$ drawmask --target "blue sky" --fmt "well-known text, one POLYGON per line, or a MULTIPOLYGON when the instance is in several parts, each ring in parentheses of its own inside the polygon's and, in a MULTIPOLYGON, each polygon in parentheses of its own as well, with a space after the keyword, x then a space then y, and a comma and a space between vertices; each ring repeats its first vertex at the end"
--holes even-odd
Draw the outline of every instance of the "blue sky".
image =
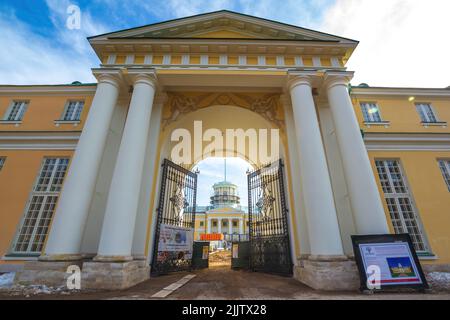
POLYGON ((0 5, 0 54, 2 58, 0 65, 0 84, 38 84, 69 83, 76 80, 84 82, 95 81, 89 69, 98 66, 99 62, 88 43, 86 37, 98 34, 221 9, 227 9, 322 31, 358 40, 360 44, 347 65, 349 69, 357 72, 353 84, 364 82, 374 86, 403 86, 446 87, 450 85, 449 41, 443 30, 450 30, 448 15, 450 11, 450 0, 429 0, 425 1, 407 0, 252 0, 184 0, 146 1, 130 0, 126 1, 112 0, 1 0, 0 5), (73 3, 81 8, 81 30, 66 29, 67 9, 73 3))
MULTIPOLYGON (((113 0, 1 0, 0 5, 0 84, 51 84, 70 83, 76 80, 84 82, 96 82, 89 69, 98 66, 99 62, 85 37, 221 9, 227 9, 359 40, 360 44, 347 65, 350 70, 357 71, 352 84, 364 82, 376 86, 450 87, 450 42, 447 34, 450 29, 450 1, 446 0, 285 0, 188 0, 167 0, 163 1, 113 0), (71 31, 66 27, 67 9, 73 3, 81 8, 81 29, 71 31)), ((202 173, 200 177, 199 204, 207 204, 211 186, 221 175, 221 160, 214 159, 198 164, 202 173)), ((230 180, 239 185, 244 205, 246 201, 246 184, 245 175, 248 165, 238 160, 234 162, 230 160, 230 180)))
MULTIPOLYGON (((224 181, 224 158, 218 158, 208 158, 198 163, 199 164, 195 167, 199 169, 200 173, 198 177, 198 182, 197 203, 200 205, 209 205, 210 197, 212 190, 212 185, 217 182, 224 181)), ((247 194, 247 178, 246 171, 252 168, 250 164, 241 158, 227 158, 227 181, 238 185, 238 191, 241 198, 241 205, 246 206, 248 197, 247 194)))

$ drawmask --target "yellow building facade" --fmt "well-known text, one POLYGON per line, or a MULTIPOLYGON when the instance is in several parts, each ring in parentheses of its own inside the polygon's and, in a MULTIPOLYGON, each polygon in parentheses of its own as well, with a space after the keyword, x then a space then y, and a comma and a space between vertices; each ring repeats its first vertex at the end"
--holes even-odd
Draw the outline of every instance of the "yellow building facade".
MULTIPOLYGON (((18 281, 57 284, 62 281, 41 270, 60 272, 63 279, 67 265, 76 264, 82 267, 87 287, 99 287, 111 263, 120 263, 125 270, 132 267, 139 270, 132 280, 122 279, 104 288, 123 288, 148 278, 150 262, 154 254, 158 201, 163 185, 160 163, 170 158, 178 140, 170 140, 177 128, 195 135, 195 121, 202 121, 204 129, 280 130, 280 157, 283 161, 290 249, 294 277, 316 289, 347 289, 346 285, 321 283, 305 261, 318 261, 326 266, 345 260, 343 268, 352 274, 341 277, 353 285, 356 276, 350 234, 410 233, 425 270, 448 270, 450 266, 450 110, 450 89, 402 88, 382 88, 365 85, 347 86, 353 74, 346 69, 346 64, 357 45, 357 41, 227 11, 221 11, 93 37, 89 41, 101 61, 100 67, 92 70, 99 83, 44 86, 0 86, 0 200, 0 271, 22 270, 18 281)), ((216 232, 211 217, 231 219, 231 230, 246 229, 248 218, 242 212, 227 214, 212 211, 198 214, 195 220, 195 240, 201 233, 216 232)), ((208 141, 200 140, 201 152, 193 151, 184 167, 191 169, 203 158, 219 155, 207 151, 208 141)), ((242 153, 232 151, 256 167, 264 164, 247 149, 242 153)))

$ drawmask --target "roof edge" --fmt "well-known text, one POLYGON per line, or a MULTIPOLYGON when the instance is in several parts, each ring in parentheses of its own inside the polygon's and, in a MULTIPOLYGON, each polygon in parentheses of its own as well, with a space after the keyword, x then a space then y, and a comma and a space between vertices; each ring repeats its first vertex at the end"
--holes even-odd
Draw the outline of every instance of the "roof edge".
POLYGON ((220 10, 202 13, 190 16, 167 20, 140 26, 106 33, 93 36, 87 37, 88 40, 99 37, 110 35, 115 33, 124 32, 135 30, 148 27, 155 26, 166 23, 170 23, 180 21, 184 19, 193 18, 220 13, 227 13, 231 14, 240 15, 244 17, 262 20, 271 23, 279 24, 288 27, 302 29, 306 31, 319 33, 325 36, 337 37, 348 41, 355 42, 356 45, 360 42, 357 40, 351 39, 328 33, 299 26, 282 22, 260 17, 224 9, 220 10))

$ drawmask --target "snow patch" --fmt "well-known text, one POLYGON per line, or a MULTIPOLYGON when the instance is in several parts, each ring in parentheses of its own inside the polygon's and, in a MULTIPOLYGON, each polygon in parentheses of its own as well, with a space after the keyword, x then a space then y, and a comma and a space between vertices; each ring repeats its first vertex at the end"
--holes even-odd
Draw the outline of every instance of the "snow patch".
POLYGON ((12 272, 8 273, 0 274, 0 288, 10 288, 13 284, 14 279, 15 275, 15 272, 12 272))
POLYGON ((433 289, 438 290, 446 290, 444 291, 450 290, 450 273, 440 272, 430 272, 432 273, 428 273, 427 278, 428 282, 429 282, 433 289))

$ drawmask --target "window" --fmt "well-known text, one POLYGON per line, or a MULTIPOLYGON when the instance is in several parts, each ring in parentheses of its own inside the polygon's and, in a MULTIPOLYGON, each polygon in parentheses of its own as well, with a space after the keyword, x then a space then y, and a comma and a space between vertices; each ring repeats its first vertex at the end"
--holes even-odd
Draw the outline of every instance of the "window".
POLYGON ((42 251, 49 227, 56 205, 63 182, 64 178, 66 174, 69 162, 69 158, 44 158, 43 163, 36 182, 33 188, 22 223, 15 240, 12 252, 18 254, 38 254, 42 251))
POLYGON ((67 105, 66 106, 62 119, 64 121, 79 121, 80 119, 81 113, 84 106, 84 101, 69 101, 67 105))
POLYGON ((384 194, 385 199, 390 215, 393 226, 396 234, 409 233, 412 239, 416 251, 424 253, 428 252, 429 250, 427 246, 421 224, 409 190, 408 189, 398 160, 377 160, 376 165, 379 177, 384 194))
POLYGON ((204 226, 204 222, 202 220, 200 223, 200 227, 203 227, 204 226))
POLYGON ((449 192, 450 190, 450 160, 439 160, 438 163, 445 181, 447 185, 449 192))
POLYGON ((377 104, 375 103, 361 103, 361 109, 364 117, 364 121, 366 122, 375 123, 381 123, 382 119, 380 114, 380 110, 377 104))
POLYGON ((237 221, 233 221, 233 227, 237 227, 238 226, 238 222, 237 221))
POLYGON ((6 160, 6 157, 0 157, 0 171, 1 171, 3 167, 6 160))
POLYGON ((23 117, 28 105, 28 101, 13 101, 13 103, 9 109, 4 119, 6 121, 22 121, 23 117))
POLYGON ((217 227, 217 221, 213 221, 212 225, 213 227, 217 227))
POLYGON ((416 106, 417 111, 419 114, 422 122, 425 123, 438 123, 437 118, 433 110, 431 105, 427 103, 417 103, 416 106))

